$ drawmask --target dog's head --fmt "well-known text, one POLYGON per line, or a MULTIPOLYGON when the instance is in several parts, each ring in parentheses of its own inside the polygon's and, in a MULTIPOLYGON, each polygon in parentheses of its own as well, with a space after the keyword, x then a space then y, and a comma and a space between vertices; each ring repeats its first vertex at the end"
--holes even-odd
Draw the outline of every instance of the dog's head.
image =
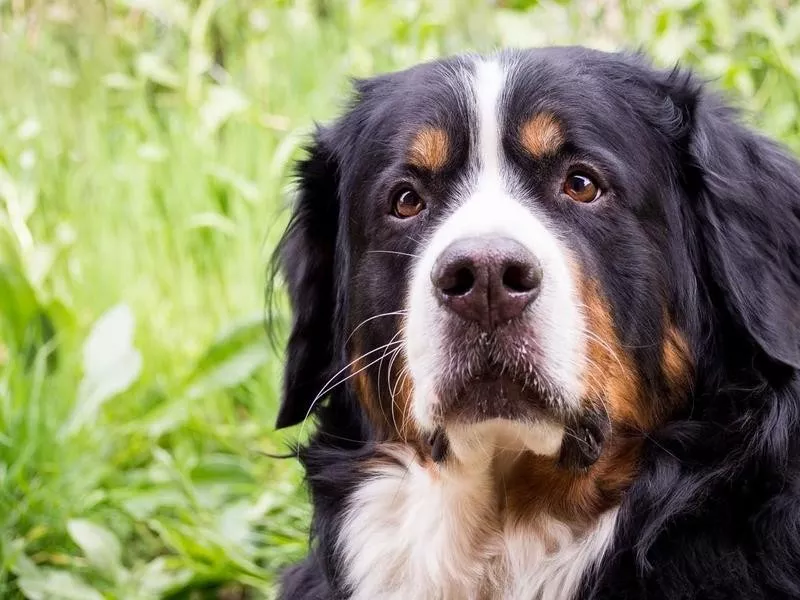
POLYGON ((502 53, 491 57, 458 57, 359 82, 353 104, 338 122, 317 132, 307 158, 299 165, 299 196, 279 253, 294 309, 279 427, 298 423, 341 382, 357 398, 375 439, 421 440, 436 432, 474 431, 501 425, 518 434, 535 452, 560 455, 571 466, 588 466, 600 455, 607 432, 616 428, 649 431, 685 405, 691 390, 705 379, 728 379, 749 369, 772 379, 800 366, 800 179, 796 163, 776 147, 737 124, 733 115, 687 73, 655 70, 639 57, 562 48, 502 53))

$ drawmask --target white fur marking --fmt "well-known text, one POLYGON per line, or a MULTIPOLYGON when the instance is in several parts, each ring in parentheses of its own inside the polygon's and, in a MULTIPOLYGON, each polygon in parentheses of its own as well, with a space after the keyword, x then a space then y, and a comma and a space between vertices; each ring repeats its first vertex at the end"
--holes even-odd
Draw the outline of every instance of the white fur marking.
POLYGON ((536 364, 538 371, 561 390, 567 408, 577 408, 583 391, 583 371, 585 367, 585 329, 581 305, 564 245, 535 206, 535 200, 521 197, 513 175, 504 163, 500 137, 502 126, 501 102, 505 78, 501 65, 495 61, 480 61, 472 79, 464 83, 470 87, 475 106, 477 156, 472 157, 474 171, 453 209, 427 241, 412 274, 408 306, 405 351, 415 391, 412 407, 416 422, 424 431, 434 428, 432 413, 436 400, 436 387, 448 373, 451 349, 441 342, 447 339, 447 316, 436 300, 431 287, 430 273, 437 258, 444 249, 456 240, 469 237, 492 236, 508 237, 526 246, 540 260, 544 273, 541 292, 527 313, 524 323, 530 335, 520 335, 519 354, 536 364))
POLYGON ((494 61, 481 61, 477 63, 474 84, 474 93, 476 98, 478 122, 478 144, 480 161, 483 172, 499 173, 501 161, 499 101, 501 97, 505 81, 505 75, 500 64, 494 61))
POLYGON ((390 451, 401 464, 387 462, 374 470, 371 477, 352 495, 339 539, 352 600, 486 600, 568 600, 573 596, 583 577, 603 556, 612 543, 617 511, 613 509, 602 515, 592 529, 577 537, 568 525, 545 515, 529 528, 505 522, 499 517, 491 464, 484 453, 494 451, 491 447, 476 446, 468 457, 444 469, 432 465, 426 468, 418 462, 410 448, 396 447, 390 451))

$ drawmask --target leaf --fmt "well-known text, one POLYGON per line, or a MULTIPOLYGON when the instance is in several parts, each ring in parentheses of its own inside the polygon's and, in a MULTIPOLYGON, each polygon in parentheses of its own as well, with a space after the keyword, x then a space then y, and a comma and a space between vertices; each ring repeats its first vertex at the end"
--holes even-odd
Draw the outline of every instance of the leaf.
POLYGON ((42 127, 40 122, 34 118, 28 118, 20 124, 17 130, 17 136, 20 141, 28 141, 37 137, 41 133, 42 127))
POLYGON ((143 52, 137 57, 136 64, 136 70, 139 76, 168 88, 178 88, 181 83, 181 79, 177 72, 170 67, 161 57, 153 53, 143 52))
POLYGON ((101 79, 104 85, 110 89, 123 91, 135 89, 137 85, 137 81, 125 73, 117 72, 113 72, 105 75, 101 79))
POLYGON ((250 104, 247 98, 239 91, 229 86, 221 86, 215 85, 210 88, 207 99, 200 108, 200 116, 203 129, 206 134, 214 134, 230 117, 247 109, 250 104))
POLYGON ((232 220, 218 213, 208 211, 192 215, 189 219, 188 226, 189 230, 202 229, 210 229, 231 236, 235 235, 236 231, 236 225, 232 220))
POLYGON ((172 488, 164 487, 158 487, 149 489, 137 490, 128 497, 119 501, 125 511, 138 520, 144 520, 149 518, 159 511, 164 508, 186 508, 187 502, 185 495, 179 491, 172 488))
POLYGON ((36 293, 30 283, 21 271, 9 265, 0 265, 0 313, 13 333, 13 341, 19 349, 24 345, 26 329, 34 316, 40 309, 36 293))
POLYGON ((253 315, 235 323, 221 332, 199 360, 187 384, 187 397, 196 398, 216 390, 229 388, 244 382, 261 366, 267 362, 269 356, 263 319, 260 315, 253 315))
POLYGON ((268 351, 264 344, 253 344, 244 348, 226 360, 218 364, 207 374, 191 385, 187 392, 187 396, 192 399, 204 396, 213 391, 232 388, 249 379, 256 370, 267 362, 268 356, 268 351))
POLYGON ((132 582, 135 586, 135 598, 160 598, 185 587, 192 577, 192 573, 187 569, 177 569, 169 565, 169 560, 164 557, 158 557, 150 562, 134 570, 132 582))
POLYGON ((126 390, 137 380, 142 368, 142 356, 133 346, 133 335, 135 323, 133 313, 127 305, 122 304, 114 307, 106 312, 97 320, 84 345, 83 352, 84 376, 79 385, 77 402, 63 432, 70 435, 87 423, 95 419, 101 406, 111 398, 126 390))
POLYGON ((229 504, 224 508, 219 516, 217 524, 219 536, 232 547, 237 547, 252 551, 252 544, 254 536, 253 529, 250 517, 250 504, 244 501, 241 501, 234 504, 229 504))
POLYGON ((119 581, 125 570, 122 565, 121 556, 122 552, 120 542, 112 532, 101 526, 86 520, 73 519, 67 522, 67 529, 70 536, 81 549, 87 560, 101 573, 113 581, 119 581))
POLYGON ((256 482, 241 459, 230 455, 220 454, 213 454, 202 459, 191 471, 191 480, 197 485, 209 483, 231 485, 246 483, 250 484, 256 482))
POLYGON ((103 600, 103 596, 98 591, 91 587, 80 578, 66 571, 51 569, 35 569, 19 577, 17 584, 20 589, 28 600, 103 600))
POLYGON ((176 0, 122 0, 121 4, 125 5, 132 10, 138 10, 146 12, 157 19, 162 23, 168 26, 177 26, 184 29, 188 26, 190 15, 190 10, 186 3, 176 0))
POLYGON ((258 186, 252 181, 237 173, 233 170, 221 165, 214 165, 209 171, 209 175, 214 179, 230 186, 245 200, 251 204, 257 202, 260 194, 258 186))

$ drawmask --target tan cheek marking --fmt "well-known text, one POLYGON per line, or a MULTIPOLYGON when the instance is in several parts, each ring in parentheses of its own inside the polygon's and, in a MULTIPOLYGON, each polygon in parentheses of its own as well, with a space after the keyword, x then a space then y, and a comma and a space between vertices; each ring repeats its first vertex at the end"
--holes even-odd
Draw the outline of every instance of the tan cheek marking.
POLYGON ((362 407, 366 412, 369 419, 373 424, 381 429, 385 428, 385 420, 371 384, 365 360, 360 357, 360 351, 356 349, 351 360, 352 364, 351 369, 351 373, 355 373, 354 377, 355 387, 359 402, 362 407))
POLYGON ((407 368, 404 356, 401 351, 394 359, 388 352, 380 369, 381 382, 373 382, 370 375, 374 367, 364 368, 369 362, 360 357, 360 344, 354 344, 351 360, 352 364, 350 372, 355 374, 353 378, 359 402, 371 423, 378 428, 380 437, 386 440, 400 440, 411 443, 416 447, 419 436, 411 416, 411 403, 413 395, 413 383, 407 368), (381 394, 378 394, 376 384, 381 386, 381 394), (390 363, 392 372, 388 373, 390 363))
POLYGON ((431 127, 426 127, 417 133, 411 144, 408 157, 410 164, 422 168, 432 171, 440 170, 447 162, 449 155, 450 145, 448 136, 445 131, 439 128, 431 127))
POLYGON ((694 371, 694 363, 691 351, 684 335, 671 323, 668 316, 665 320, 664 341, 662 348, 661 368, 666 384, 666 390, 667 402, 664 408, 664 412, 660 417, 665 418, 670 411, 678 408, 686 402, 687 396, 691 391, 693 385, 694 371))
POLYGON ((662 371, 671 388, 677 391, 685 391, 691 384, 693 368, 687 341, 682 334, 674 325, 668 324, 666 328, 665 339, 662 351, 662 371))
POLYGON ((398 356, 393 366, 391 390, 392 394, 392 408, 396 425, 396 430, 401 439, 408 442, 419 440, 419 435, 412 416, 411 407, 414 390, 413 383, 403 352, 398 356))
POLYGON ((520 140, 524 148, 534 157, 538 158, 555 153, 564 144, 564 134, 561 125, 555 117, 547 113, 539 113, 522 125, 520 132, 520 140))
POLYGON ((579 280, 587 327, 590 333, 587 337, 587 351, 589 362, 585 379, 585 387, 589 396, 601 399, 609 413, 613 423, 624 423, 642 429, 649 429, 652 423, 652 416, 644 401, 640 392, 642 387, 632 358, 623 347, 618 338, 608 303, 599 291, 597 283, 582 277, 579 280))

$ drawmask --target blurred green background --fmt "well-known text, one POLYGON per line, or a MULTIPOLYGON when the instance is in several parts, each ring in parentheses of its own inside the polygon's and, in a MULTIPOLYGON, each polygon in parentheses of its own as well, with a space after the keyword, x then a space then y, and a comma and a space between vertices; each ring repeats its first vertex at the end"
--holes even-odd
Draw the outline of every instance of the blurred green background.
POLYGON ((309 512, 296 462, 271 460, 265 453, 281 452, 299 432, 272 432, 282 360, 267 344, 264 325, 265 263, 286 219, 290 165, 313 121, 331 118, 343 104, 351 76, 364 76, 465 49, 576 43, 607 49, 644 49, 663 67, 680 60, 696 67, 743 110, 748 121, 800 151, 800 6, 789 1, 755 2, 738 0, 646 2, 603 0, 577 2, 414 0, 273 1, 91 0, 55 1, 0 0, 0 597, 33 599, 272 598, 277 568, 303 555, 309 512))

